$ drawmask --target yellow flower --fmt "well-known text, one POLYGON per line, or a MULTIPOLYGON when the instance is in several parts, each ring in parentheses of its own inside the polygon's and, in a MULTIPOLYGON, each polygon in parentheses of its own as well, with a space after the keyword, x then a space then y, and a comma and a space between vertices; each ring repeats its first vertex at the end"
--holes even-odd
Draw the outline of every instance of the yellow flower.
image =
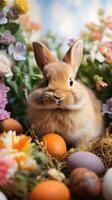
POLYGON ((0 9, 1 9, 7 5, 8 4, 8 0, 0 0, 0 9))
POLYGON ((5 132, 1 135, 0 136, 0 158, 5 157, 10 157, 16 161, 18 168, 19 169, 31 171, 39 169, 38 168, 36 161, 34 160, 32 155, 34 143, 31 142, 31 140, 32 140, 30 136, 22 135, 15 135, 17 134, 13 131, 8 131, 6 134, 5 132))
POLYGON ((29 9, 29 7, 28 0, 14 0, 14 8, 18 13, 19 14, 25 14, 29 9))
POLYGON ((3 133, 0 137, 0 149, 8 148, 9 149, 15 150, 19 152, 24 152, 25 154, 30 156, 33 150, 33 147, 34 143, 31 143, 31 139, 32 140, 30 136, 20 135, 16 135, 15 131, 8 131, 7 133, 3 133))

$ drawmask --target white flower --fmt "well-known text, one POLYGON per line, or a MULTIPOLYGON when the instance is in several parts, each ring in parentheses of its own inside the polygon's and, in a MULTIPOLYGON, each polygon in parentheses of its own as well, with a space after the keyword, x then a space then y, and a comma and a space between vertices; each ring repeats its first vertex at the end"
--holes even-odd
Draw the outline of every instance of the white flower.
POLYGON ((99 62, 103 63, 105 60, 104 56, 99 52, 96 53, 96 58, 99 62))
POLYGON ((8 55, 7 57, 3 52, 0 52, 0 77, 7 76, 5 77, 10 76, 12 75, 11 66, 11 62, 9 58, 8 59, 8 55))
POLYGON ((8 200, 8 199, 4 193, 0 191, 0 200, 8 200))
POLYGON ((35 160, 29 157, 30 158, 28 158, 20 163, 20 168, 23 168, 21 169, 32 171, 33 170, 37 170, 38 168, 37 164, 35 160))

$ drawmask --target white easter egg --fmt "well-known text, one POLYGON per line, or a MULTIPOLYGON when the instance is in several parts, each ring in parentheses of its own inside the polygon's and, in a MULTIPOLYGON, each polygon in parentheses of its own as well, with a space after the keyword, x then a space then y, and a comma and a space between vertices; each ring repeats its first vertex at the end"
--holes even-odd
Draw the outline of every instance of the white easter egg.
POLYGON ((104 176, 103 183, 103 195, 105 199, 106 200, 112 200, 112 168, 110 168, 106 173, 104 176))
POLYGON ((0 200, 8 200, 8 199, 4 193, 0 191, 0 200))

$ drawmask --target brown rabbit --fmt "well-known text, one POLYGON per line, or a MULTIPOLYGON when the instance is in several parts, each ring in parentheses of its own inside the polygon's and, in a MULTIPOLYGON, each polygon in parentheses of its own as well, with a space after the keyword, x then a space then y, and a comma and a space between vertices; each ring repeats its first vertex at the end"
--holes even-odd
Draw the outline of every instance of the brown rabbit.
POLYGON ((30 94, 28 103, 29 107, 29 118, 32 125, 36 134, 40 137, 44 134, 49 132, 56 133, 60 134, 65 140, 69 144, 75 145, 77 146, 86 144, 90 141, 102 134, 103 127, 103 123, 101 111, 101 105, 91 90, 87 88, 84 84, 77 80, 75 78, 82 59, 83 51, 83 43, 80 39, 79 41, 75 42, 73 46, 69 50, 64 57, 63 61, 57 61, 47 48, 42 43, 36 42, 33 43, 34 52, 37 63, 44 76, 43 83, 35 90, 30 94))

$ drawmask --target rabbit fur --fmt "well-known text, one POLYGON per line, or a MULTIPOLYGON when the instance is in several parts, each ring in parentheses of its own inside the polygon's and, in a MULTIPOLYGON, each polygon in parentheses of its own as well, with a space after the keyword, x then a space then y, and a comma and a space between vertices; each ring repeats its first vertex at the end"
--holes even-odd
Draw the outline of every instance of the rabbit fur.
POLYGON ((80 65, 82 59, 83 53, 83 42, 78 39, 68 51, 64 57, 62 61, 57 61, 55 57, 51 53, 45 45, 39 42, 34 42, 33 46, 35 58, 38 65, 43 74, 44 79, 42 83, 29 95, 28 104, 28 114, 30 122, 34 130, 38 137, 42 137, 46 133, 57 133, 61 135, 67 143, 73 145, 78 146, 85 145, 94 139, 102 134, 103 130, 103 120, 101 110, 101 104, 92 91, 88 88, 80 81, 76 79, 76 75, 80 65))

